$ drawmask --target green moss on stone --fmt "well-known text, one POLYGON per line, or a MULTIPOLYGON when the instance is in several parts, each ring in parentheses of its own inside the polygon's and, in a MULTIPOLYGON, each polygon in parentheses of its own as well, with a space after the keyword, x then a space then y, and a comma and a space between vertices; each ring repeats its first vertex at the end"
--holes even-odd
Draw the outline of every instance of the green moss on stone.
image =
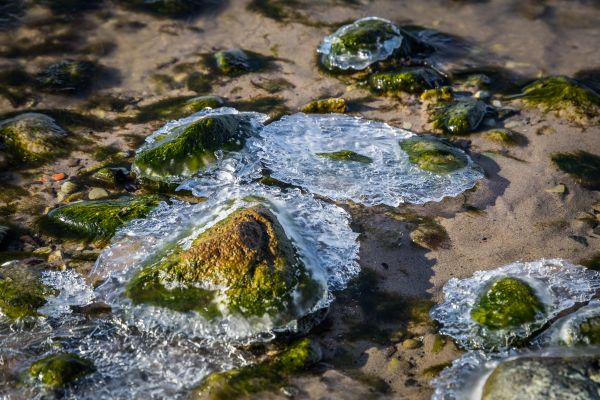
POLYGON ((426 90, 440 87, 445 83, 445 79, 437 72, 429 68, 409 68, 398 71, 394 71, 377 73, 371 75, 368 80, 369 86, 374 92, 390 96, 397 96, 404 92, 405 93, 416 94, 424 92, 426 90))
POLYGON ((256 53, 239 49, 231 49, 217 52, 214 56, 214 60, 216 64, 217 69, 222 73, 229 76, 237 76, 251 72, 255 72, 265 69, 269 64, 269 59, 266 57, 256 53))
POLYGON ((55 388, 60 388, 78 379, 95 371, 94 364, 90 361, 79 356, 73 353, 62 353, 46 357, 33 363, 29 368, 29 372, 32 377, 47 386, 55 388))
MULTIPOLYGON (((181 118, 202 110, 207 107, 214 108, 221 107, 224 103, 222 98, 215 96, 185 96, 181 97, 170 98, 163 100, 141 107, 138 114, 134 119, 135 122, 146 122, 154 120, 164 120, 181 118)), ((126 122, 132 122, 128 120, 126 122)))
POLYGON ((526 104, 540 107, 546 111, 554 111, 565 114, 568 118, 575 119, 579 117, 584 117, 597 118, 600 113, 600 95, 593 90, 583 85, 572 79, 562 76, 556 76, 538 80, 527 86, 523 90, 522 94, 514 97, 522 99, 526 104))
POLYGON ((439 174, 446 174, 465 167, 468 165, 468 160, 466 155, 456 148, 440 140, 429 137, 413 137, 400 142, 400 147, 408 154, 410 162, 416 165, 421 169, 439 174))
POLYGON ((473 99, 461 99, 448 103, 433 108, 431 114, 431 119, 435 128, 449 135, 464 135, 476 130, 485 116, 487 111, 487 105, 480 101, 473 99))
POLYGON ((453 100, 454 96, 452 88, 449 86, 443 86, 439 88, 425 90, 420 96, 421 100, 433 103, 445 102, 449 102, 453 100))
POLYGON ((42 228, 58 236, 70 238, 93 240, 107 240, 111 238, 118 227, 131 220, 145 217, 153 208, 157 206, 160 200, 159 196, 139 196, 135 197, 123 197, 115 199, 79 202, 60 207, 51 211, 42 220, 42 228))
POLYGON ((227 309, 231 312, 247 316, 260 316, 267 314, 278 320, 288 320, 298 315, 298 306, 302 310, 313 305, 323 289, 312 279, 277 219, 268 209, 262 206, 237 210, 195 239, 188 251, 177 248, 161 259, 138 272, 127 286, 126 295, 136 303, 149 303, 182 311, 196 310, 206 315, 206 310, 213 310, 212 300, 219 293, 215 290, 209 291, 196 290, 199 284, 207 284, 224 288, 227 309), (181 299, 176 297, 181 294, 188 297, 181 299), (294 291, 301 295, 294 299, 294 291), (170 288, 177 288, 174 293, 170 288))
POLYGON ((587 344, 596 345, 600 345, 600 315, 595 317, 591 317, 586 319, 579 324, 579 332, 582 337, 586 342, 587 344))
POLYGON ((554 163, 559 169, 568 174, 580 184, 584 187, 593 190, 600 190, 600 156, 581 150, 570 153, 556 153, 551 156, 551 158, 554 163))
POLYGON ((330 98, 326 99, 312 101, 302 107, 301 111, 305 113, 314 114, 339 113, 345 113, 347 110, 347 106, 345 100, 342 98, 330 98))
POLYGON ((358 162, 366 164, 373 162, 372 158, 357 153, 349 150, 341 150, 341 151, 322 153, 317 153, 318 156, 338 161, 343 161, 348 162, 346 161, 358 162))
POLYGON ((521 279, 510 277, 506 277, 495 281, 486 287, 471 312, 471 318, 475 321, 491 329, 504 329, 518 326, 535 321, 536 314, 545 312, 544 306, 542 302, 531 287, 521 279))
POLYGON ((509 146, 515 146, 520 145, 527 142, 527 138, 523 135, 508 129, 497 129, 485 132, 484 135, 488 140, 504 145, 509 146))
POLYGON ((255 365, 235 369, 220 373, 214 373, 208 376, 194 392, 193 399, 224 400, 229 399, 242 398, 264 392, 273 392, 286 385, 288 379, 292 374, 303 370, 318 361, 321 353, 309 339, 301 339, 292 345, 282 353, 276 356, 271 360, 255 365))
POLYGON ((133 163, 132 170, 137 174, 138 178, 159 181, 177 181, 184 177, 190 176, 216 161, 215 150, 234 151, 242 148, 251 131, 251 127, 247 117, 239 114, 225 114, 223 115, 209 115, 187 125, 175 128, 148 147, 138 152, 133 163))
POLYGON ((43 306, 46 302, 47 297, 57 293, 54 289, 41 283, 39 272, 21 263, 11 263, 0 268, 0 307, 1 313, 12 319, 19 319, 28 316, 35 316, 39 315, 37 309, 43 306))
POLYGON ((75 93, 84 91, 90 87, 96 75, 98 68, 95 63, 88 61, 80 61, 66 60, 51 65, 36 75, 36 82, 38 87, 42 90, 52 92, 67 92, 75 93))

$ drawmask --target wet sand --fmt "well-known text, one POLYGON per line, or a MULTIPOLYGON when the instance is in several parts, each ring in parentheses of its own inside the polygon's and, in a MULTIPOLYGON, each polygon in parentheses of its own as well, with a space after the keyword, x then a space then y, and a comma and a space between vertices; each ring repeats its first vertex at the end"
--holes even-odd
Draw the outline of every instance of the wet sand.
MULTIPOLYGON (((600 127, 580 127, 538 110, 520 110, 502 123, 527 137, 526 145, 503 148, 477 133, 467 136, 470 154, 487 175, 473 190, 438 203, 369 208, 351 204, 340 204, 351 213, 355 227, 361 234, 360 264, 375 285, 368 290, 375 303, 361 302, 367 289, 357 284, 338 295, 325 322, 309 335, 323 346, 324 359, 315 369, 293 379, 286 392, 299 399, 428 398, 432 393, 426 369, 451 361, 461 353, 449 340, 439 353, 432 351, 437 329, 433 323, 401 310, 423 309, 442 300, 442 286, 451 278, 467 277, 477 270, 491 269, 519 260, 527 261, 543 258, 563 258, 576 263, 600 251, 600 236, 575 217, 600 199, 600 193, 586 190, 552 164, 549 154, 583 149, 597 153, 600 149, 600 127), (415 229, 414 215, 430 217, 446 229, 448 239, 434 250, 415 245, 408 235, 415 229), (545 192, 560 183, 567 186, 567 194, 545 192), (408 338, 417 338, 419 348, 409 349, 401 344, 408 338), (368 305, 386 305, 381 312, 372 312, 368 305), (571 238, 586 237, 587 245, 571 238)), ((501 1, 475 2, 425 1, 331 2, 304 1, 296 11, 306 17, 301 21, 279 22, 247 9, 247 1, 233 0, 221 8, 184 21, 157 18, 112 7, 108 17, 96 11, 70 22, 82 42, 109 41, 117 47, 111 52, 97 59, 114 74, 98 82, 95 92, 120 96, 140 106, 168 97, 196 94, 182 84, 162 89, 151 83, 153 73, 171 75, 177 80, 176 66, 188 62, 202 72, 202 55, 217 50, 238 47, 275 57, 275 69, 234 78, 216 78, 211 93, 232 101, 249 100, 268 96, 281 98, 281 107, 293 112, 310 100, 327 96, 341 96, 351 103, 351 113, 423 133, 431 131, 424 108, 417 98, 409 96, 398 99, 373 97, 368 91, 319 72, 314 52, 322 38, 342 22, 376 14, 402 24, 421 25, 459 36, 471 43, 478 60, 485 59, 488 64, 503 66, 528 76, 566 74, 600 66, 600 8, 597 2, 546 1, 501 1), (262 81, 283 77, 294 86, 272 94, 258 87, 262 81)), ((0 181, 25 188, 31 193, 7 219, 28 229, 37 213, 58 204, 55 194, 62 182, 34 183, 37 177, 62 171, 71 176, 98 163, 89 156, 97 144, 110 145, 121 150, 134 150, 140 140, 163 123, 156 121, 148 123, 130 123, 103 129, 77 129, 77 134, 91 139, 93 143, 72 153, 71 157, 30 171, 1 171, 0 181)), ((33 109, 79 109, 91 96, 40 95, 30 103, 16 108, 0 98, 0 114, 33 109)), ((33 72, 40 66, 62 58, 60 54, 0 58, 0 69, 19 66, 33 72)), ((27 235, 30 249, 52 244, 77 252, 77 246, 31 232, 27 235)), ((1 44, 36 33, 24 27, 1 36, 1 44)), ((108 120, 134 112, 135 106, 128 106, 123 113, 95 110, 92 115, 108 120)), ((26 25, 45 14, 40 7, 39 14, 27 16, 26 25)), ((260 396, 265 398, 286 397, 285 392, 260 396)), ((78 266, 83 271, 90 267, 89 263, 78 266)), ((502 103, 517 109, 518 103, 502 103)))

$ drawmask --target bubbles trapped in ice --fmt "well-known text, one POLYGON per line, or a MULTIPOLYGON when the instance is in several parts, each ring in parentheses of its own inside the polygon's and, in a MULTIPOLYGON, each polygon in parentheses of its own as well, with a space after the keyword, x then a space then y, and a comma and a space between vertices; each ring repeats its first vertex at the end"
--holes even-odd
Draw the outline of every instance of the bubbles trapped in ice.
MULTIPOLYGON (((96 290, 101 300, 111 305, 114 310, 121 310, 129 323, 144 331, 162 329, 180 332, 191 337, 217 337, 243 340, 276 328, 268 318, 250 320, 231 315, 209 322, 197 313, 179 313, 165 308, 146 305, 133 305, 123 294, 125 284, 146 260, 158 255, 164 247, 176 243, 185 249, 201 233, 239 208, 262 202, 273 211, 296 247, 306 266, 315 278, 327 283, 328 289, 340 289, 358 272, 357 257, 358 249, 357 234, 350 230, 348 214, 336 206, 322 202, 297 190, 291 190, 284 193, 274 188, 266 188, 259 185, 231 187, 214 195, 205 202, 197 204, 191 204, 175 201, 171 205, 163 203, 145 219, 136 221, 120 231, 110 246, 102 252, 93 271, 94 275, 107 281, 96 290)), ((329 293, 325 295, 312 311, 326 306, 331 300, 329 293)), ((183 186, 194 191, 194 180, 183 186)), ((282 328, 294 330, 293 325, 282 328)))
POLYGON ((307 115, 300 113, 285 117, 268 125, 260 132, 259 137, 246 143, 250 152, 256 151, 266 167, 272 171, 271 176, 282 181, 305 188, 314 193, 336 200, 350 200, 367 205, 383 204, 396 206, 403 202, 420 203, 439 201, 447 196, 455 196, 472 187, 484 176, 469 157, 467 167, 445 174, 438 174, 420 169, 409 161, 408 156, 400 147, 399 142, 413 136, 411 132, 393 127, 381 122, 343 115, 307 115), (342 161, 320 156, 319 153, 330 153, 339 151, 350 151, 369 158, 373 162, 342 161))
POLYGON ((60 292, 55 296, 50 296, 47 300, 46 304, 38 310, 40 313, 52 317, 57 317, 71 312, 71 306, 76 305, 85 305, 90 303, 94 297, 93 291, 85 282, 82 276, 73 270, 66 270, 64 271, 44 271, 42 275, 42 282, 47 285, 56 289, 60 292))
POLYGON ((513 263, 495 270, 477 272, 469 279, 451 279, 444 287, 444 302, 432 309, 431 316, 443 326, 440 332, 453 338, 465 349, 477 349, 500 350, 508 348, 515 340, 528 338, 555 316, 579 302, 589 301, 600 286, 600 273, 557 259, 547 260, 543 259, 538 261, 513 263), (535 291, 545 305, 546 313, 542 315, 538 313, 534 322, 511 328, 492 330, 471 319, 471 311, 487 285, 495 280, 504 277, 516 277, 528 283, 535 291))
POLYGON ((600 331, 600 300, 591 300, 590 303, 574 312, 567 315, 554 322, 549 328, 534 341, 534 344, 545 346, 558 345, 563 346, 600 345, 598 334, 600 331), (586 326, 582 332, 582 324, 586 326))
MULTIPOLYGON (((361 70, 378 61, 385 60, 390 56, 402 45, 403 39, 402 33, 396 25, 389 21, 381 18, 373 17, 366 17, 358 20, 351 24, 345 25, 332 34, 324 38, 317 51, 320 55, 321 59, 323 65, 330 69, 350 70, 361 70), (375 32, 379 31, 379 35, 373 42, 368 44, 359 42, 357 50, 353 48, 355 44, 351 38, 362 30, 368 30, 371 29, 375 32)), ((373 35, 364 35, 369 39, 373 39, 373 35)))

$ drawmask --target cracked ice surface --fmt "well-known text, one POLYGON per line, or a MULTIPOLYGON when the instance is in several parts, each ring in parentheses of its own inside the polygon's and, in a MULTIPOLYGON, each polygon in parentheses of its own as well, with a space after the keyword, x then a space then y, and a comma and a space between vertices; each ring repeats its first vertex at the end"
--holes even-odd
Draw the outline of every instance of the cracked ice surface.
POLYGON ((349 200, 367 205, 383 204, 393 206, 406 202, 419 204, 431 201, 439 201, 448 196, 455 196, 473 187, 483 174, 470 159, 466 167, 447 174, 441 174, 425 171, 410 163, 407 155, 400 147, 399 142, 413 136, 412 132, 390 126, 382 122, 344 115, 308 115, 300 113, 285 117, 266 126, 257 137, 247 143, 248 151, 257 153, 265 166, 272 171, 271 176, 284 182, 303 187, 312 192, 336 200, 349 200), (371 158, 373 162, 368 164, 357 162, 333 160, 316 155, 317 153, 349 150, 371 158))

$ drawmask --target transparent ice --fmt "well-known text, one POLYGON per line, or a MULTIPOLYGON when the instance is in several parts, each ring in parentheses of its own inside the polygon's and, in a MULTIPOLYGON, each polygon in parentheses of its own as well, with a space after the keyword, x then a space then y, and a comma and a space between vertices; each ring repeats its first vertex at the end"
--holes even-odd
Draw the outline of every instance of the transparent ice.
POLYGON ((577 303, 589 301, 600 287, 600 273, 559 259, 542 260, 530 262, 516 262, 494 270, 476 272, 471 278, 461 279, 452 278, 444 286, 444 303, 434 307, 431 312, 431 317, 442 324, 440 332, 453 338, 461 346, 467 349, 505 350, 517 339, 528 338, 561 312, 573 306, 577 303), (547 311, 544 316, 538 315, 535 321, 515 328, 492 330, 472 320, 470 314, 487 284, 497 279, 508 276, 519 278, 531 285, 544 303, 547 311))
POLYGON ((596 299, 591 301, 585 306, 561 318, 555 322, 538 338, 533 343, 542 346, 558 345, 563 346, 590 345, 589 339, 583 336, 579 329, 579 325, 588 318, 600 318, 600 300, 596 299))

